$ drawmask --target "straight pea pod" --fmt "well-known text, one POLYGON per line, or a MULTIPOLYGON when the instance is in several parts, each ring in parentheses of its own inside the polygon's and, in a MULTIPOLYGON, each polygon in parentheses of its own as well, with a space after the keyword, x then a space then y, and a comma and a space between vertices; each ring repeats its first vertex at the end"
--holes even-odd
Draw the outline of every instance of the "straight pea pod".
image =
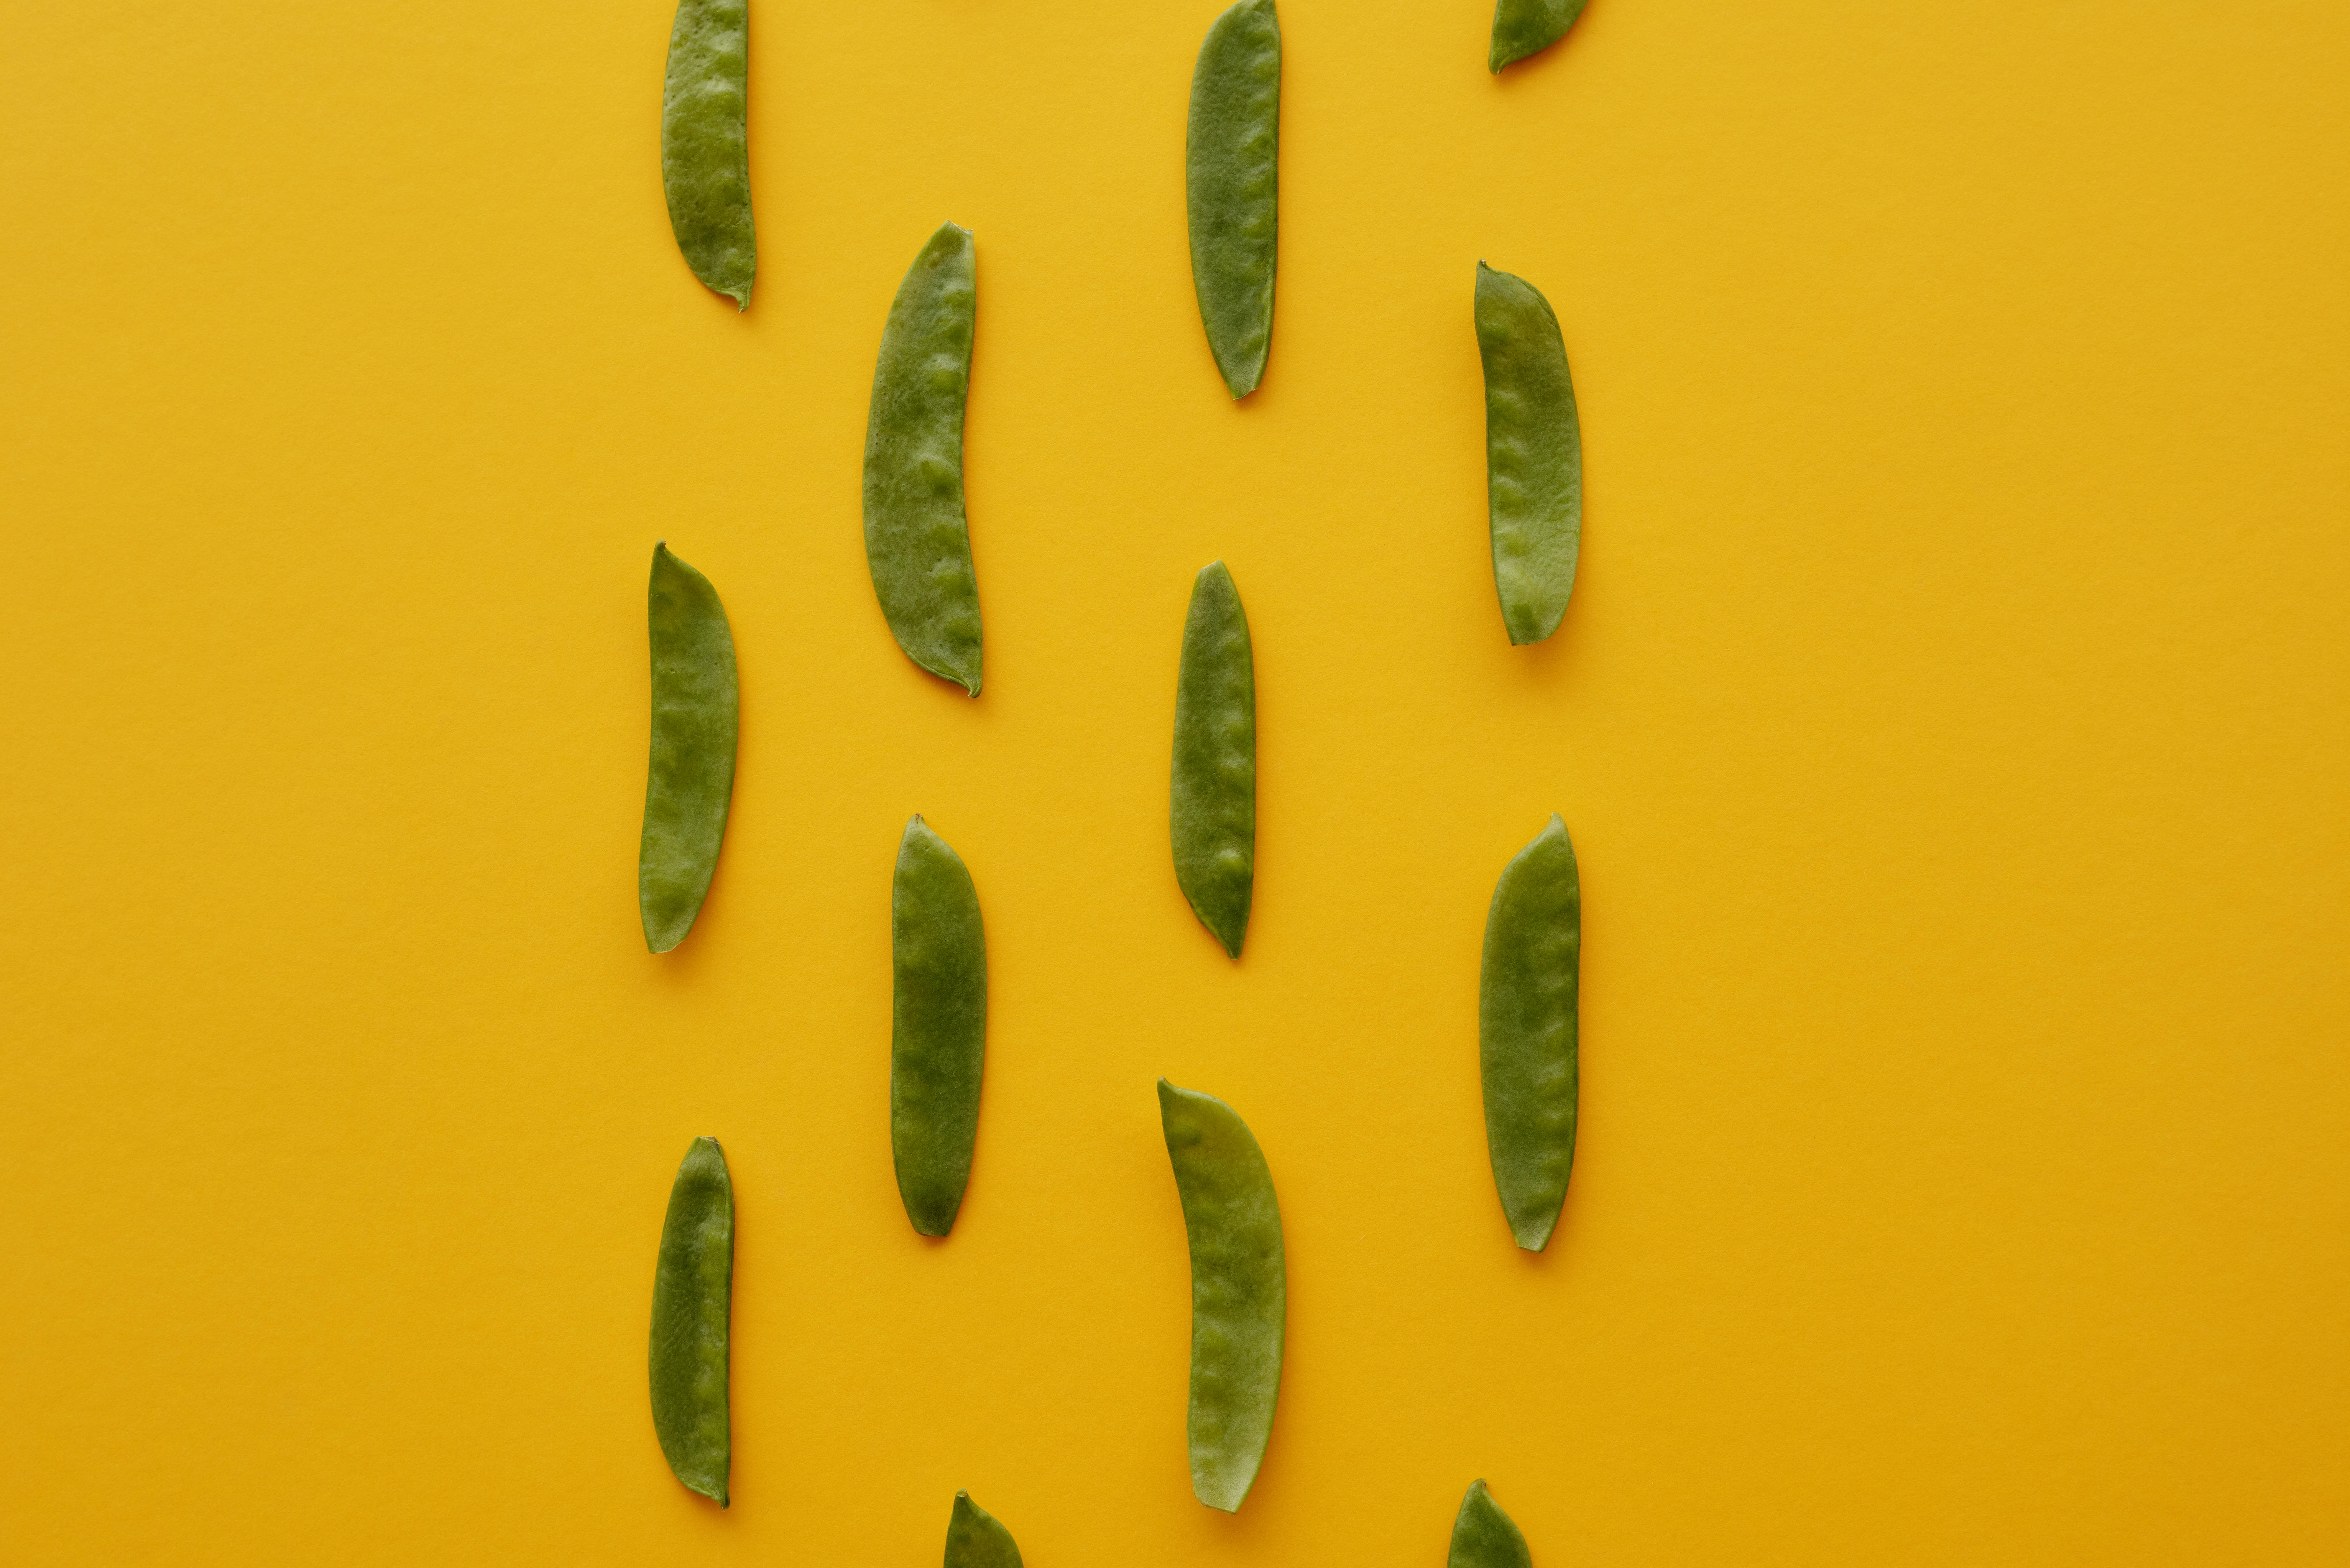
POLYGON ((1447 1568, 1532 1568, 1530 1552, 1522 1532, 1492 1499, 1483 1480, 1473 1481, 1461 1505, 1451 1541, 1447 1568))
POLYGON ((1565 613, 1575 575, 1582 513, 1582 452, 1576 405, 1561 330, 1549 304, 1531 284, 1479 262, 1476 280, 1474 317, 1486 389, 1490 535, 1495 583, 1508 635, 1514 645, 1539 641, 1553 635, 1565 613))
POLYGON ((1244 398, 1259 385, 1267 356, 1273 318, 1277 249, 1281 38, 1274 0, 1242 0, 1215 18, 1194 65, 1187 131, 1187 213, 1195 291, 1214 361, 1233 399, 1244 398))
POLYGON ((975 321, 975 255, 971 232, 947 223, 931 236, 902 281, 887 319, 873 379, 864 469, 864 529, 870 575, 886 619, 899 646, 916 664, 979 695, 982 679, 982 625, 964 505, 962 443, 975 321))
POLYGON ((1255 785, 1255 712, 1252 644, 1244 610, 1228 569, 1219 560, 1201 569, 1195 579, 1185 627, 1179 674, 1170 794, 1170 833, 1178 882, 1200 920, 1235 960, 1241 953, 1253 901, 1255 785))
POLYGON ((1162 1077, 1158 1085, 1164 1135, 1180 1196, 1192 1271, 1192 1336, 1187 1429, 1193 1491, 1201 1502, 1229 1513, 1239 1510, 1257 1474, 1269 1439, 1278 1392, 1285 1324, 1285 1262, 1280 1215, 1270 1171, 1259 1145, 1241 1117, 1224 1101, 1175 1086, 1162 1077))
POLYGON ((649 590, 649 635, 651 673, 651 722, 647 791, 640 842, 639 898, 641 922, 650 950, 663 953, 680 945, 693 924, 712 878, 729 815, 738 729, 738 683, 733 644, 724 610, 708 578, 657 544, 649 590))
POLYGON ((669 48, 661 113, 661 162, 665 195, 675 238, 694 276, 745 310, 754 277, 756 257, 747 162, 747 0, 679 0, 669 48))
POLYGON ((1489 53, 1489 71, 1497 74, 1506 66, 1542 50, 1565 35, 1577 19, 1587 0, 1498 0, 1494 15, 1489 53))
POLYGON ((1022 1559, 1016 1543, 1005 1526, 971 1500, 967 1491, 957 1490, 951 1516, 944 1552, 944 1568, 1022 1568, 1022 1559))
POLYGON ((974 883, 960 856, 917 815, 907 825, 897 860, 892 888, 893 1020, 890 1090, 893 1162, 902 1200, 915 1231, 929 1237, 950 1233, 964 1194, 973 1157, 984 1061, 987 981, 984 933, 974 883))
POLYGON ((1578 1082, 1579 878, 1573 847, 1562 819, 1555 814, 1544 830, 1512 859, 1496 885, 1485 929, 1479 1013, 1482 1091, 1491 1163, 1503 1208, 1520 1248, 1543 1251, 1555 1230, 1569 1181, 1575 1140, 1578 1082))
POLYGON ((674 1180, 658 1255, 650 1333, 650 1377, 652 1413, 660 1447, 673 1472, 687 1488, 727 1506, 731 1449, 728 1383, 733 1219, 730 1176, 718 1141, 707 1137, 693 1139, 674 1180))

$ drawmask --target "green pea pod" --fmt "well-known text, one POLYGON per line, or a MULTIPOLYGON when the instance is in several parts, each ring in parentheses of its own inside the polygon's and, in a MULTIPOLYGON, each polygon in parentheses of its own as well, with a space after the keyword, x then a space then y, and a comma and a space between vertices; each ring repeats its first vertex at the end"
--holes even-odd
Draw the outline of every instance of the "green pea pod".
POLYGON ((913 1229, 925 1236, 945 1236, 951 1230, 967 1186, 975 1144, 984 1059, 987 994, 986 952, 981 911, 972 880, 960 856, 917 815, 907 825, 897 860, 892 892, 893 1025, 891 1068, 891 1135, 896 1177, 913 1229))
POLYGON ((756 258, 747 161, 747 0, 680 0, 669 47, 661 115, 661 161, 665 193, 674 235, 691 271, 705 285, 747 308, 756 258))
POLYGON ((1540 1252, 1552 1236, 1567 1189, 1575 1149, 1578 1085, 1577 992, 1580 936, 1579 883, 1575 853, 1563 821, 1555 814, 1544 829, 1511 861, 1497 882, 1485 930, 1480 998, 1481 1065, 1490 1159, 1503 1207, 1519 1246, 1540 1252))
POLYGON ((1192 1335, 1187 1430, 1193 1490, 1200 1501, 1227 1512, 1237 1511, 1256 1477, 1269 1439, 1278 1395, 1285 1323, 1285 1263, 1280 1214, 1269 1168, 1256 1139, 1232 1107, 1211 1096, 1177 1087, 1163 1078, 1158 1084, 1163 1129, 1184 1212, 1192 1275, 1192 1335))
POLYGON ((1277 200, 1281 40, 1274 0, 1241 0, 1213 21, 1198 57, 1191 88, 1187 136, 1187 206, 1195 289, 1212 355, 1233 399, 1243 398, 1258 387, 1267 358, 1273 317, 1277 254, 1277 200))
POLYGON ((963 425, 975 320, 975 256, 971 232, 947 223, 930 238, 900 285, 888 317, 874 376, 864 468, 864 528, 870 573, 885 618, 900 647, 921 668, 962 685, 974 698, 981 691, 982 627, 964 504, 962 469, 963 425))
POLYGON ((1489 54, 1489 70, 1497 74, 1506 66, 1544 49, 1567 33, 1583 10, 1587 0, 1497 0, 1489 54))
POLYGON ((1471 1485, 1458 1512, 1449 1551, 1448 1568, 1532 1568, 1530 1552, 1523 1533, 1492 1499, 1483 1480, 1479 1479, 1471 1485))
POLYGON ((728 1386, 733 1219, 730 1176, 718 1141, 706 1136, 693 1140, 678 1171, 670 1199, 658 1257, 650 1330, 650 1382, 654 1428, 671 1468, 685 1487, 727 1506, 731 1446, 728 1386))
POLYGON ((1014 1538, 1003 1524, 970 1499, 968 1491, 959 1490, 955 1497, 947 1534, 944 1555, 944 1568, 1022 1568, 1022 1558, 1014 1538))
POLYGON ((651 698, 650 747, 639 863, 640 919, 650 950, 666 953, 682 941, 692 926, 708 889, 725 830, 734 773, 738 722, 738 687, 734 649, 725 612, 709 580, 659 544, 654 551, 649 595, 651 698))
POLYGON ((1255 711, 1252 645, 1243 607, 1227 567, 1219 560, 1201 569, 1195 580, 1187 617, 1179 672, 1170 800, 1171 841, 1178 880, 1198 918, 1236 960, 1242 951, 1253 900, 1255 790, 1255 711))
POLYGON ((1523 280, 1478 263, 1474 313, 1486 389, 1491 543, 1496 586, 1508 634, 1513 645, 1548 639, 1563 618, 1573 586, 1579 545, 1582 504, 1582 456, 1576 405, 1559 324, 1544 296, 1523 280))

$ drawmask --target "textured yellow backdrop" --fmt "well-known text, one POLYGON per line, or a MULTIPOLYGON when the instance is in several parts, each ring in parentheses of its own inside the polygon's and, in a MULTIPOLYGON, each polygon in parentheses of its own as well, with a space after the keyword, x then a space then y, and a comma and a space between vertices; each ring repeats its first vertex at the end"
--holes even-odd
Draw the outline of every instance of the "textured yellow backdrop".
POLYGON ((958 1486, 1007 1521, 1035 1568, 1432 1568, 1466 1483, 1487 1476, 1547 1568, 1736 1563, 2323 1564, 2350 1556, 2350 1066, 2345 1064, 2350 449, 2350 19, 2318 3, 1596 0, 1564 47, 1494 82, 1482 0, 1287 0, 1280 306, 1264 390, 1235 408, 1217 384, 1190 295, 1180 161, 1191 59, 1215 5, 754 0, 752 126, 762 270, 747 317, 692 283, 667 233, 655 155, 667 0, 12 4, 0 16, 0 485, 5 485, 0 763, 0 1555, 30 1563, 931 1564, 958 1486), (865 576, 858 514, 864 401, 886 303, 922 238, 947 218, 976 231, 982 290, 967 470, 989 665, 978 703, 919 673, 890 644, 865 576), (1236 1520, 1190 1500, 1182 1444, 1187 1262, 1150 1085, 1161 1073, 1230 1098, 1268 1149, 1290 1233, 1291 1352, 1270 1461, 1236 1520), (1495 873, 1555 809, 1574 829, 1586 888, 1585 1137, 1560 1238, 1540 1260, 1511 1248, 1483 1162, 1473 1039, 1479 931, 1495 873), (925 1245, 899 1212, 886 1145, 889 868, 903 818, 920 810, 968 858, 986 906, 995 1000, 977 1173, 952 1241, 925 1245), (1536 281, 1565 323, 1588 440, 1589 524, 1574 607, 1553 643, 1507 647, 1488 576, 1472 276, 1479 257, 1536 281), (633 905, 645 729, 644 575, 661 536, 719 585, 742 652, 743 763, 718 885, 687 947, 649 958, 633 905), (1263 732, 1259 898, 1245 962, 1224 961, 1174 888, 1163 824, 1177 638, 1193 570, 1227 559, 1254 623, 1263 732), (734 1510, 720 1515, 665 1473, 642 1387, 652 1254, 671 1170, 694 1134, 723 1137, 740 1189, 734 1510))

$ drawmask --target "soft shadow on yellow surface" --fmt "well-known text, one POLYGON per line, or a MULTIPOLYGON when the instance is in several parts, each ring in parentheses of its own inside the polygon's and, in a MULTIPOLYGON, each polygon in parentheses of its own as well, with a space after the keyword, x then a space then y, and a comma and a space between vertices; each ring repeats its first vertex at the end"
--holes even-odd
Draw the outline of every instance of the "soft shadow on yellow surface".
POLYGON ((1191 62, 1216 5, 752 4, 759 286, 745 317, 693 283, 667 233, 655 150, 668 4, 126 4, 0 16, 0 472, 6 474, 0 943, 0 1556, 27 1563, 932 1563, 958 1486, 1006 1522, 1035 1565, 1436 1564, 1462 1489, 1483 1475, 1548 1568, 1685 1564, 2324 1564, 2350 1559, 2345 651, 2350 20, 2330 6, 1596 0, 1561 50, 1492 79, 1485 5, 1286 3, 1279 315, 1263 391, 1236 408, 1216 380, 1190 292, 1180 158, 1191 62), (867 582, 858 511, 864 406, 887 303, 923 237, 947 218, 974 229, 981 287, 967 478, 988 663, 974 703, 898 654, 867 582), (1151 1087, 1162 1073, 1238 1107, 1268 1151, 1290 1236, 1291 1352, 1270 1459, 1237 1519, 1191 1501, 1182 1449, 1188 1265, 1151 1087), (1552 1252, 1514 1251, 1485 1168, 1474 1061, 1478 942, 1494 876, 1555 810, 1574 832, 1586 889, 1584 1144, 1552 1252), (889 866, 917 810, 964 856, 985 906, 994 1004, 976 1172, 952 1240, 925 1245, 899 1210, 887 1145, 889 866), (1564 321, 1587 438, 1588 521, 1576 596, 1553 644, 1510 649, 1491 587, 1471 285, 1480 256, 1542 287, 1564 321), (633 902, 646 721, 645 566, 663 536, 724 596, 741 656, 743 749, 723 869, 685 949, 646 955, 633 902), (1175 658, 1191 574, 1221 556, 1247 602, 1261 687, 1260 880, 1245 961, 1225 961, 1175 888, 1164 823, 1175 658), (693 1135, 723 1139, 739 1192, 733 1510, 702 1506, 664 1471, 643 1388, 652 1257, 671 1172, 693 1135))

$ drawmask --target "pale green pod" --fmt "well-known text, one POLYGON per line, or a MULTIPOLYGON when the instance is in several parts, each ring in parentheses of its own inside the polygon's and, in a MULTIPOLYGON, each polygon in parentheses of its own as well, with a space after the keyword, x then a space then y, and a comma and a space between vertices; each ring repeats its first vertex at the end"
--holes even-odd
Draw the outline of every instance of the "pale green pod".
POLYGON ((651 1321, 650 1366, 651 1406, 658 1440, 674 1473, 686 1487, 727 1506, 731 1436, 728 1383, 733 1218, 731 1181, 720 1145, 712 1137, 693 1140, 674 1180, 659 1251, 651 1321))
POLYGON ((944 1552, 944 1568, 1022 1568, 1022 1558, 1014 1538, 1002 1523, 970 1499, 968 1491, 958 1490, 952 1506, 944 1552))
POLYGON ((747 161, 747 0, 679 0, 668 55, 661 114, 661 161, 665 196, 677 244, 697 279, 746 308, 755 273, 756 255, 747 161))
POLYGON ((1584 9, 1587 0, 1498 0, 1493 19, 1489 53, 1489 70, 1497 74, 1506 66, 1547 47, 1568 31, 1584 9))
POLYGON ((1162 1078, 1158 1085, 1165 1137, 1184 1213, 1192 1274, 1192 1334, 1187 1431, 1193 1492, 1206 1505, 1229 1512, 1239 1510, 1261 1467, 1275 1413, 1285 1334, 1285 1259, 1280 1213, 1269 1168, 1256 1139, 1231 1106, 1211 1096, 1177 1087, 1162 1078))
POLYGON ((1187 616, 1179 673, 1170 793, 1170 836, 1178 882, 1200 920, 1236 960, 1242 951, 1253 901, 1255 809, 1255 714, 1253 650, 1245 612, 1228 569, 1218 560, 1197 574, 1187 616))
POLYGON ((1195 291, 1212 356, 1232 398, 1244 398, 1259 385, 1270 348, 1277 257, 1281 38, 1274 0, 1242 0, 1216 18, 1205 37, 1195 66, 1187 128, 1187 210, 1195 291))
POLYGON ((738 687, 734 649, 723 607, 708 578, 657 544, 649 588, 651 717, 647 789, 640 839, 639 884, 640 920, 650 950, 665 953, 683 940, 697 917, 713 874, 728 819, 737 747, 738 687))
POLYGON ((1579 877, 1575 854, 1562 818, 1554 814, 1545 828, 1512 859, 1496 884, 1485 930, 1479 1011, 1482 1079, 1491 1164, 1501 1202, 1519 1247, 1544 1251, 1557 1221, 1571 1173, 1575 1143, 1578 1092, 1579 877))
POLYGON ((907 824, 894 871, 892 894, 893 1022, 890 1089, 893 1163, 905 1210, 919 1234, 941 1237, 951 1232, 968 1183, 974 1150, 983 1075, 988 992, 985 938, 974 883, 961 857, 917 815, 907 824))
POLYGON ((1492 1499, 1483 1480, 1473 1481, 1458 1511, 1450 1546, 1447 1568, 1532 1568, 1530 1552, 1522 1532, 1492 1499))
POLYGON ((1576 404, 1560 327, 1545 298, 1525 281, 1478 263, 1474 317, 1486 388, 1490 536, 1495 583, 1508 635, 1514 645, 1548 639, 1561 622, 1574 585, 1582 519, 1582 452, 1576 404))
POLYGON ((864 530, 870 574, 885 618, 900 648, 920 666, 979 695, 982 679, 982 625, 964 505, 962 444, 975 323, 975 251, 970 232, 947 223, 930 238, 904 278, 890 308, 875 369, 864 467, 864 530))

